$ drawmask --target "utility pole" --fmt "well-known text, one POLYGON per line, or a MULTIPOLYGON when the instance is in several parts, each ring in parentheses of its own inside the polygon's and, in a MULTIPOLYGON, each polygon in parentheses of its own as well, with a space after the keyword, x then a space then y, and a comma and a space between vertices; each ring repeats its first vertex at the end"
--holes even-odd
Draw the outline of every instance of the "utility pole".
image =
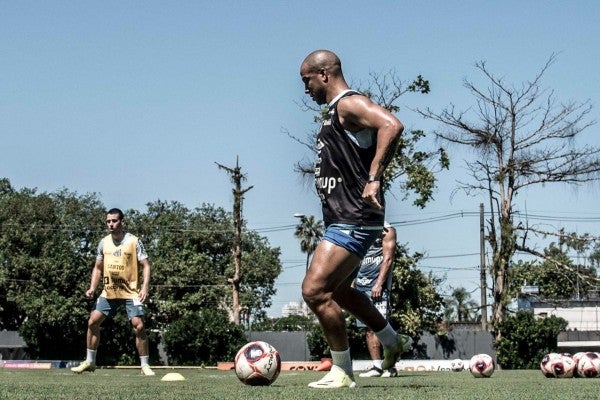
POLYGON ((484 204, 480 202, 480 276, 481 298, 481 324, 482 330, 487 331, 487 285, 486 281, 485 258, 485 235, 484 230, 485 226, 484 213, 484 204))
POLYGON ((234 199, 233 211, 234 225, 234 241, 232 251, 234 263, 234 277, 227 279, 232 286, 232 319, 236 326, 240 324, 241 305, 239 299, 240 285, 242 274, 242 240, 241 233, 243 221, 242 216, 242 207, 244 195, 246 192, 253 188, 253 185, 243 190, 241 187, 241 182, 246 180, 246 176, 241 173, 241 167, 239 167, 239 157, 237 157, 235 169, 216 163, 220 169, 224 170, 230 174, 231 180, 234 185, 233 191, 234 199))

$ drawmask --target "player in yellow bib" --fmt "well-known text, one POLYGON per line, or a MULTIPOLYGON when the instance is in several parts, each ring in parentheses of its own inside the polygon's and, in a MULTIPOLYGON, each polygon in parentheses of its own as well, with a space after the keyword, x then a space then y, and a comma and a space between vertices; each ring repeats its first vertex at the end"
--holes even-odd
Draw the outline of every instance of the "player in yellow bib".
POLYGON ((124 214, 120 209, 114 208, 107 212, 106 223, 110 234, 102 239, 98 247, 96 261, 91 276, 90 288, 85 292, 85 296, 92 299, 101 279, 103 283, 103 290, 97 300, 95 307, 91 312, 88 322, 86 359, 78 366, 70 369, 77 374, 86 371, 93 372, 96 368, 96 353, 100 339, 100 326, 107 317, 113 317, 121 304, 125 305, 128 316, 132 324, 135 335, 136 348, 140 357, 142 375, 151 376, 155 375, 148 363, 149 354, 147 337, 144 325, 144 308, 143 303, 147 300, 150 280, 150 264, 142 243, 137 237, 124 231, 124 214), (139 278, 138 265, 142 265, 142 281, 140 286, 139 278))

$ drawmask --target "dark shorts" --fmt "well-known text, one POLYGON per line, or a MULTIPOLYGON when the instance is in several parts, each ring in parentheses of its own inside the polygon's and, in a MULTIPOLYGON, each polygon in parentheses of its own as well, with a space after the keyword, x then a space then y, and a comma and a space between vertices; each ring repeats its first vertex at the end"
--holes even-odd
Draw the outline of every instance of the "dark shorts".
POLYGON ((331 224, 327 226, 323 239, 343 248, 362 258, 364 257, 371 246, 380 236, 384 226, 365 227, 346 224, 331 224))
POLYGON ((138 300, 130 299, 108 299, 104 297, 100 296, 97 300, 95 307, 95 309, 103 314, 108 317, 114 317, 120 306, 124 304, 129 320, 135 317, 139 317, 144 316, 144 307, 142 303, 138 300))

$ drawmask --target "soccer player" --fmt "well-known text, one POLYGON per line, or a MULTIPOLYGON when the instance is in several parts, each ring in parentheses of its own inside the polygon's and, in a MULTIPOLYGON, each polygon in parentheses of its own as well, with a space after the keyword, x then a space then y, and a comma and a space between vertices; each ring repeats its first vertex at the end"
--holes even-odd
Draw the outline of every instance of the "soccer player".
POLYGON ((331 350, 333 365, 329 373, 320 380, 309 384, 313 388, 355 387, 349 344, 342 309, 347 310, 372 329, 384 347, 383 370, 394 366, 398 356, 409 347, 409 338, 396 333, 365 294, 352 287, 361 260, 383 229, 385 204, 381 187, 382 176, 396 149, 397 142, 404 126, 394 115, 362 94, 350 89, 343 76, 340 58, 330 50, 318 50, 309 54, 301 64, 300 73, 306 93, 319 105, 327 104, 328 110, 317 137, 317 157, 315 167, 316 188, 322 203, 323 218, 326 228, 323 238, 315 251, 309 268, 302 283, 303 298, 319 320, 331 350))
POLYGON ((149 357, 148 342, 144 324, 144 308, 143 304, 148 298, 151 268, 142 242, 135 236, 125 231, 123 212, 115 207, 107 212, 106 224, 110 233, 100 241, 97 251, 96 261, 91 274, 90 288, 85 293, 86 297, 92 298, 102 278, 103 284, 103 290, 98 298, 94 309, 90 313, 86 338, 87 344, 86 360, 76 367, 70 369, 79 374, 85 371, 93 372, 96 368, 96 354, 100 339, 100 326, 107 317, 113 317, 121 304, 125 305, 126 311, 134 330, 136 347, 141 360, 141 374, 147 376, 155 375, 149 365, 149 357), (142 282, 140 286, 138 270, 138 265, 142 265, 142 282))
MULTIPOLYGON (((360 291, 365 293, 372 301, 377 309, 387 321, 390 309, 390 294, 392 283, 392 271, 396 246, 396 230, 388 223, 384 221, 384 228, 380 236, 370 248, 361 262, 359 271, 355 281, 355 287, 360 291)), ((366 340, 368 351, 373 363, 372 367, 358 376, 363 377, 392 377, 397 375, 396 369, 392 367, 385 371, 382 368, 381 345, 379 341, 372 330, 364 325, 361 321, 357 321, 357 327, 366 328, 366 340)))

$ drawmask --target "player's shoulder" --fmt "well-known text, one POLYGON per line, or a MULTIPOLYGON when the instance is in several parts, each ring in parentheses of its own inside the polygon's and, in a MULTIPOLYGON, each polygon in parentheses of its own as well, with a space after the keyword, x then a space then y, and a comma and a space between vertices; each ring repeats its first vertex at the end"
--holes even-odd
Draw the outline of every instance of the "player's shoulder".
POLYGON ((338 100, 338 107, 350 107, 355 105, 368 104, 373 104, 370 98, 365 94, 361 92, 353 90, 349 90, 346 94, 338 100))
POLYGON ((356 94, 346 96, 340 99, 337 106, 338 113, 343 116, 356 116, 363 115, 369 112, 374 111, 374 107, 378 107, 378 105, 371 100, 368 96, 357 91, 356 94))
POLYGON ((132 243, 136 245, 140 245, 141 243, 139 237, 131 233, 127 232, 124 237, 123 242, 124 243, 132 243))

